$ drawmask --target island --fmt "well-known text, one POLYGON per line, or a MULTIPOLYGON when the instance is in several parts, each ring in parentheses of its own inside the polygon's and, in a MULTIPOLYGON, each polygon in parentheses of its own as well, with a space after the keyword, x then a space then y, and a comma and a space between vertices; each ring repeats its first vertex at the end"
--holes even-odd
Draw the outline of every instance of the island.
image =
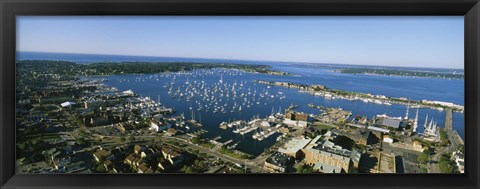
POLYGON ((397 76, 410 77, 418 77, 433 78, 456 79, 464 79, 464 74, 462 73, 455 73, 457 72, 447 73, 433 72, 421 71, 405 70, 386 68, 370 68, 350 67, 352 68, 347 68, 335 70, 337 72, 349 74, 354 74, 377 75, 397 76))

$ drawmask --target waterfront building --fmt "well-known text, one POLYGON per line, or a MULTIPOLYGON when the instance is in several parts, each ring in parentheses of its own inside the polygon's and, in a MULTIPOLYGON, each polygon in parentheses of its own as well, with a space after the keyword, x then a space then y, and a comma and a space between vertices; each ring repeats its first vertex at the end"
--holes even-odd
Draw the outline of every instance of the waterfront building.
POLYGON ((278 149, 278 152, 283 153, 290 156, 294 157, 294 158, 298 159, 303 156, 303 152, 300 150, 302 149, 308 145, 310 143, 311 139, 299 138, 293 138, 285 144, 286 145, 278 149))
POLYGON ((285 119, 295 120, 304 121, 308 121, 308 115, 304 113, 298 112, 289 112, 285 114, 285 119))
POLYGON ((401 117, 390 117, 385 114, 381 114, 383 115, 377 115, 376 125, 381 126, 383 126, 392 128, 396 129, 400 128, 401 122, 402 121, 401 117))
POLYGON ((287 126, 294 127, 299 127, 303 128, 307 127, 308 123, 309 122, 298 120, 294 120, 286 119, 282 121, 284 122, 283 123, 287 125, 287 126))

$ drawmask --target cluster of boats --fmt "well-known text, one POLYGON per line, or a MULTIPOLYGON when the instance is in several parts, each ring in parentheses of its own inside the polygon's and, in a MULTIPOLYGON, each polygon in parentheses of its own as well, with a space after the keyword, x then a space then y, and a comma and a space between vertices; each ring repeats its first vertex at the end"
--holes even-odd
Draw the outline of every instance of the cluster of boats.
POLYGON ((164 81, 163 87, 168 89, 168 95, 173 99, 180 101, 186 101, 190 110, 193 110, 224 114, 245 111, 245 109, 252 108, 256 106, 265 106, 278 100, 282 100, 286 98, 285 94, 281 91, 275 91, 269 87, 258 86, 254 83, 246 81, 236 81, 237 76, 243 76, 246 74, 244 71, 232 69, 199 69, 188 72, 164 73, 155 75, 139 76, 133 80, 139 82, 147 80, 164 81))
POLYGON ((234 126, 237 128, 231 132, 239 134, 244 135, 248 133, 253 131, 259 127, 251 122, 254 122, 258 119, 256 119, 247 123, 244 121, 235 122, 234 126))
POLYGON ((263 130, 259 132, 257 131, 254 135, 253 133, 252 138, 256 140, 261 141, 267 138, 268 138, 274 134, 278 132, 278 130, 281 126, 281 124, 276 124, 278 125, 274 128, 269 128, 265 130, 261 129, 263 130))
MULTIPOLYGON (((243 121, 235 121, 227 123, 228 122, 222 122, 219 127, 223 129, 235 127, 235 129, 231 132, 238 134, 244 135, 253 131, 255 131, 255 132, 252 136, 252 138, 256 140, 261 141, 269 137, 278 132, 278 131, 282 125, 283 124, 277 123, 275 127, 271 127, 272 123, 271 123, 265 119, 261 119, 257 116, 254 116, 249 122, 243 121)), ((275 119, 273 115, 269 117, 275 119)))

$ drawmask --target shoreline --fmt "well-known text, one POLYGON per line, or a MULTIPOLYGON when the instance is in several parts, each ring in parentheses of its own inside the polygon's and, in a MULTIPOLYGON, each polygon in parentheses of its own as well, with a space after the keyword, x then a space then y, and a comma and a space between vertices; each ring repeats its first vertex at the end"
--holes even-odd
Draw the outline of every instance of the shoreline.
POLYGON ((378 94, 376 95, 368 93, 354 92, 328 88, 324 85, 317 84, 315 85, 307 85, 295 83, 284 82, 266 81, 259 80, 255 82, 262 84, 278 86, 288 88, 296 88, 301 92, 308 93, 315 96, 322 96, 328 99, 335 99, 337 98, 352 101, 362 101, 366 103, 372 103, 384 105, 389 106, 393 104, 409 105, 413 108, 426 108, 435 109, 439 111, 443 111, 448 108, 451 108, 455 112, 464 114, 464 106, 456 104, 449 102, 445 102, 430 100, 410 100, 404 97, 397 98, 395 97, 387 97, 387 96, 378 94))

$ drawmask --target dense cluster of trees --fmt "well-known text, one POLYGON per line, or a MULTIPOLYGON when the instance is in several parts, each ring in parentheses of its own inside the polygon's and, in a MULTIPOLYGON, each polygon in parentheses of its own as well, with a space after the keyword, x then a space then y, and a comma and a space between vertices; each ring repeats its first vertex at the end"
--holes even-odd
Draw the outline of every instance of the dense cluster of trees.
POLYGON ((424 150, 417 158, 418 162, 421 164, 427 164, 429 160, 430 150, 424 150))
POLYGON ((453 173, 454 171, 453 161, 451 159, 450 155, 446 154, 442 154, 440 157, 439 162, 439 167, 441 172, 444 173, 453 173))
POLYGON ((447 133, 445 130, 445 129, 440 128, 439 130, 440 138, 441 139, 440 143, 442 146, 446 146, 450 144, 450 142, 448 138, 447 133))
POLYGON ((439 73, 423 71, 414 71, 406 70, 375 68, 347 68, 339 70, 341 73, 358 74, 367 74, 388 75, 399 76, 420 77, 427 77, 438 78, 459 79, 464 79, 464 75, 462 74, 446 73, 439 73))

